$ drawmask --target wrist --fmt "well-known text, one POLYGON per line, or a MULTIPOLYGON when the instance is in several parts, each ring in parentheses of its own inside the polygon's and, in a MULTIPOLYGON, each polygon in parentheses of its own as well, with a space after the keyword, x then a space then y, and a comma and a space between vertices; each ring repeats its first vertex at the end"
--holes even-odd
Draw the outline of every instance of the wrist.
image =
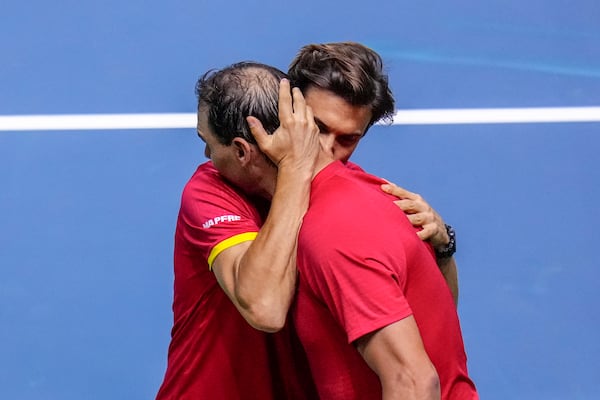
POLYGON ((436 257, 438 259, 446 259, 452 257, 456 251, 456 243, 455 232, 453 228, 449 225, 445 224, 446 231, 449 239, 449 242, 444 246, 434 248, 436 257))
POLYGON ((284 182, 297 185, 299 184, 304 185, 310 185, 311 180, 312 182, 313 173, 312 169, 299 167, 286 166, 282 168, 278 168, 277 175, 277 182, 284 182))
POLYGON ((279 179, 283 179, 292 181, 297 182, 311 182, 314 174, 314 163, 302 162, 295 163, 291 162, 279 163, 277 175, 279 179))

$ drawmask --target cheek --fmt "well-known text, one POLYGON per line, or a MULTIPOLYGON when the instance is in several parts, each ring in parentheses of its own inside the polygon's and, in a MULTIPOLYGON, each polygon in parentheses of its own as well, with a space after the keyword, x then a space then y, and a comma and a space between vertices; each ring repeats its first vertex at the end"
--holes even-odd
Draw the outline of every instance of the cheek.
POLYGON ((235 176, 235 167, 232 162, 232 161, 227 158, 227 155, 219 151, 215 152, 213 151, 210 158, 214 166, 219 172, 222 176, 229 180, 233 180, 235 176))
POLYGON ((212 153, 210 158, 215 168, 221 173, 225 172, 225 167, 226 165, 221 158, 214 154, 213 155, 212 153))
POLYGON ((219 172, 222 166, 222 160, 219 156, 218 152, 211 152, 210 149, 206 148, 205 152, 205 156, 210 159, 214 166, 215 166, 219 172))

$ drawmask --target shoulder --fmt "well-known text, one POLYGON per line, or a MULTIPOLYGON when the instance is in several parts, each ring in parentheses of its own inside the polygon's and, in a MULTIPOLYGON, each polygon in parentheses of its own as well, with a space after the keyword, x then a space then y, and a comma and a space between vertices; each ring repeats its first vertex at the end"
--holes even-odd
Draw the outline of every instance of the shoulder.
POLYGON ((344 163, 337 161, 330 164, 322 170, 317 175, 314 179, 312 189, 327 191, 328 188, 331 191, 338 191, 346 186, 355 187, 359 186, 365 189, 378 189, 374 191, 378 193, 383 193, 380 189, 380 185, 386 182, 384 179, 368 173, 357 165, 350 162, 344 163))
POLYGON ((341 215, 359 217, 364 214, 366 210, 391 204, 388 195, 381 190, 380 185, 385 182, 380 178, 369 174, 360 169, 351 168, 344 164, 337 162, 329 165, 316 176, 311 187, 311 205, 309 209, 309 214, 317 214, 327 213, 327 215, 341 215))
POLYGON ((214 167, 211 162, 207 162, 199 166, 186 184, 183 192, 184 196, 194 196, 195 193, 202 193, 203 195, 220 194, 225 193, 231 195, 237 194, 234 188, 233 188, 225 182, 218 172, 214 167))
POLYGON ((345 164, 345 165, 348 169, 360 171, 364 171, 359 165, 354 163, 350 161, 347 161, 345 164))
POLYGON ((262 223, 262 216, 251 201, 225 182, 210 163, 206 163, 199 166, 184 188, 177 220, 176 231, 176 238, 181 246, 190 246, 202 252, 202 256, 209 260, 210 253, 218 244, 223 243, 218 249, 222 250, 228 246, 246 240, 251 240, 259 230, 262 223))
POLYGON ((245 207, 251 204, 250 200, 241 192, 226 182, 210 162, 207 162, 199 166, 184 187, 182 195, 182 206, 191 206, 198 207, 198 206, 211 204, 226 207, 245 207))
POLYGON ((318 248, 322 250, 331 252, 341 248, 349 249, 353 247, 362 248, 362 244, 373 241, 386 241, 389 236, 397 237, 397 230, 405 228, 408 222, 402 210, 394 204, 394 198, 381 190, 382 180, 361 170, 348 169, 342 166, 342 168, 329 169, 311 190, 311 203, 302 225, 300 235, 303 244, 310 244, 309 249, 318 248))
POLYGON ((184 188, 181 199, 180 216, 193 225, 206 223, 210 225, 216 222, 232 222, 247 219, 259 222, 260 216, 254 204, 244 195, 225 181, 211 163, 207 162, 199 166, 187 183, 184 188))

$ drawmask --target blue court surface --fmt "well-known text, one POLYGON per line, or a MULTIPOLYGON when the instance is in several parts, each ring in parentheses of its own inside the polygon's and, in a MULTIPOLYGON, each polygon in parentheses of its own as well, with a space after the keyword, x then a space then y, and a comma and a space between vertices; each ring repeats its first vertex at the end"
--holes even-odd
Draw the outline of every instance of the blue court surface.
MULTIPOLYGON (((194 113, 194 84, 203 71, 249 58, 285 69, 297 50, 306 43, 351 40, 369 45, 383 55, 399 110, 586 107, 594 113, 600 103, 600 4, 597 0, 547 1, 313 1, 291 3, 269 0, 260 2, 156 1, 3 1, 0 20, 0 117, 11 116, 133 114, 194 113)), ((13 400, 153 399, 164 374, 171 324, 173 235, 181 190, 197 164, 204 161, 203 148, 192 127, 153 129, 3 129, 0 122, 0 398, 13 400)), ((600 113, 586 122, 561 121, 561 110, 555 122, 471 123, 409 123, 372 127, 353 159, 364 168, 423 195, 457 231, 461 294, 459 310, 471 373, 483 399, 597 399, 600 392, 600 234, 600 113)))

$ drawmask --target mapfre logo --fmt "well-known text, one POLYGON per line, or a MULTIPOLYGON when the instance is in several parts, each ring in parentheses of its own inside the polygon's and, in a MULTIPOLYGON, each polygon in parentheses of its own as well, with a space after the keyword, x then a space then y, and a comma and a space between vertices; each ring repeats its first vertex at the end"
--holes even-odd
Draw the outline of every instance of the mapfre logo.
POLYGON ((223 216, 216 217, 205 222, 203 225, 204 228, 209 228, 220 223, 227 222, 241 221, 241 217, 237 215, 225 215, 223 216))

